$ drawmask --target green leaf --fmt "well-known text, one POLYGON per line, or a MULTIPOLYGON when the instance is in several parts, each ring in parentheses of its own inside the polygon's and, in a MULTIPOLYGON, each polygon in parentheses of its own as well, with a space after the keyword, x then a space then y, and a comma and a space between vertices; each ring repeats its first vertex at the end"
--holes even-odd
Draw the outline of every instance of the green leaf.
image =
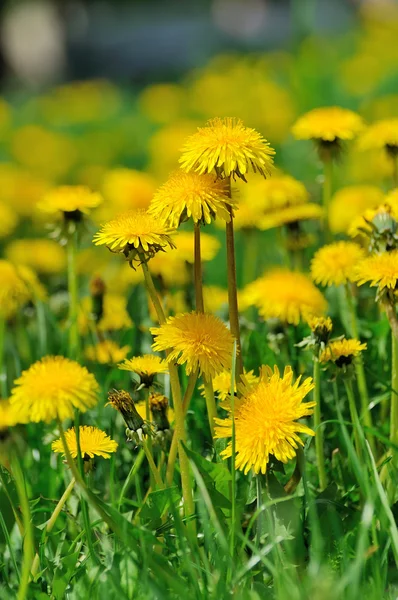
POLYGON ((186 452, 189 457, 195 464, 203 478, 213 503, 215 507, 227 509, 231 509, 231 504, 226 495, 228 492, 229 483, 231 480, 231 475, 225 463, 214 463, 206 459, 199 454, 191 450, 184 445, 186 452))

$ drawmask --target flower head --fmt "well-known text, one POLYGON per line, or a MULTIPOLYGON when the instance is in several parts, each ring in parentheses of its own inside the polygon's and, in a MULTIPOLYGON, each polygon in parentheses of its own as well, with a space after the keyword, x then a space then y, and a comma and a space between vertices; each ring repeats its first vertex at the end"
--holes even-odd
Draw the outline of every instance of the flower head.
POLYGON ((23 265, 32 268, 40 274, 51 275, 60 273, 65 269, 66 263, 66 258, 65 251, 55 240, 45 239, 25 239, 14 240, 8 244, 6 251, 7 258, 13 263, 17 265, 23 265))
POLYGON ((137 444, 141 439, 142 433, 146 433, 150 430, 144 421, 144 419, 139 413, 134 402, 129 393, 123 390, 114 390, 108 393, 109 406, 110 405, 121 414, 124 419, 127 426, 126 433, 129 439, 133 439, 137 444))
MULTIPOLYGON (((214 377, 212 382, 214 391, 223 408, 230 407, 229 400, 228 401, 231 391, 231 371, 224 371, 214 377)), ((241 381, 245 383, 246 386, 252 385, 258 383, 259 379, 252 370, 248 372, 245 371, 243 375, 241 375, 241 381)), ((204 397, 204 383, 199 388, 204 397)), ((237 392, 236 380, 234 383, 234 391, 237 392)))
POLYGON ((85 358, 90 361, 96 362, 100 364, 114 364, 124 360, 131 349, 129 346, 120 347, 117 343, 111 340, 104 340, 93 346, 88 346, 85 350, 85 358))
MULTIPOLYGON (((312 401, 304 404, 303 400, 314 386, 310 377, 301 382, 301 375, 293 385, 293 373, 291 367, 286 367, 282 377, 276 366, 273 371, 268 367, 262 367, 259 384, 242 389, 243 394, 239 403, 235 408, 236 462, 236 468, 243 470, 246 475, 252 468, 255 473, 265 473, 271 455, 281 462, 286 463, 296 455, 297 448, 304 445, 298 434, 303 433, 310 435, 315 435, 313 431, 307 426, 296 421, 311 414, 316 403, 312 401)), ((230 415, 225 419, 216 419, 216 438, 232 437, 232 419, 230 415)), ((227 448, 220 455, 225 459, 232 456, 232 443, 229 441, 227 448)))
POLYGON ((331 341, 321 353, 319 359, 321 363, 333 362, 336 366, 341 368, 349 365, 353 362, 354 358, 360 354, 362 350, 366 350, 368 344, 362 343, 356 339, 343 339, 331 341))
POLYGON ((376 186, 370 185, 352 185, 340 189, 334 194, 329 207, 329 222, 330 228, 333 233, 347 233, 353 220, 369 209, 379 206, 383 201, 383 193, 381 189, 376 186))
MULTIPOLYGON (((169 405, 167 397, 159 393, 150 393, 149 398, 149 404, 151 421, 156 427, 158 431, 170 430, 170 424, 174 422, 174 410, 169 405)), ((143 401, 136 404, 137 411, 144 421, 146 419, 146 402, 143 401)))
POLYGON ((0 238, 6 237, 10 235, 14 230, 18 222, 18 218, 16 214, 6 203, 0 202, 0 238))
POLYGON ((83 297, 78 318, 79 330, 82 335, 88 332, 90 322, 96 322, 97 329, 101 332, 119 331, 123 329, 132 327, 133 323, 127 310, 127 298, 120 294, 104 293, 103 300, 102 312, 98 321, 96 321, 95 304, 92 297, 83 297))
POLYGON ((14 383, 14 387, 11 394, 10 402, 18 412, 22 422, 37 422, 42 421, 49 422, 56 418, 64 419, 73 417, 75 407, 83 412, 96 405, 98 399, 99 387, 93 375, 75 361, 59 356, 46 356, 29 367, 14 383))
POLYGON ((261 192, 264 199, 264 211, 269 212, 291 206, 305 204, 309 199, 309 195, 303 183, 288 175, 277 175, 263 182, 261 192))
MULTIPOLYGON (((177 253, 180 258, 185 261, 194 264, 194 234, 186 231, 179 231, 172 239, 177 249, 177 253)), ((221 245, 218 239, 212 235, 201 232, 201 257, 202 261, 211 261, 215 257, 219 250, 221 245)))
POLYGON ((90 210, 99 206, 102 201, 102 197, 97 193, 84 186, 60 186, 49 191, 38 205, 38 208, 42 211, 49 214, 64 213, 68 218, 72 218, 78 221, 82 214, 88 214, 90 210))
POLYGON ((96 245, 107 245, 112 252, 123 253, 129 261, 133 261, 142 262, 143 257, 149 258, 155 255, 158 251, 163 250, 168 247, 173 249, 174 245, 170 237, 172 230, 161 220, 151 215, 146 211, 142 209, 137 209, 121 214, 113 220, 103 225, 100 231, 96 233, 93 240, 96 245))
POLYGON ((292 133, 296 139, 305 140, 311 139, 322 142, 335 142, 341 140, 351 140, 362 130, 364 125, 361 117, 353 111, 336 106, 316 108, 301 116, 292 127, 292 133))
MULTIPOLYGON (((109 460, 111 454, 116 452, 118 446, 117 442, 111 439, 104 431, 92 426, 79 426, 79 442, 82 459, 93 458, 99 456, 109 460)), ((65 440, 69 451, 72 457, 76 458, 78 453, 76 435, 76 431, 73 427, 65 432, 65 440)), ((65 454, 63 443, 61 437, 52 443, 52 450, 57 453, 65 454)))
POLYGON ((11 404, 9 400, 0 399, 0 440, 3 431, 10 427, 12 427, 19 423, 18 413, 15 409, 11 404))
POLYGON ((154 354, 146 354, 141 356, 137 356, 130 359, 126 359, 125 362, 118 365, 118 369, 129 371, 137 374, 140 378, 141 383, 148 387, 152 385, 155 375, 169 372, 168 371, 168 365, 166 361, 154 354))
POLYGON ((167 318, 166 323, 157 328, 151 328, 151 332, 155 338, 153 349, 158 351, 170 350, 166 361, 176 361, 180 364, 185 364, 187 375, 198 369, 207 376, 212 377, 230 367, 232 360, 232 354, 234 338, 223 322, 217 317, 213 315, 192 312, 167 318))
POLYGON ((277 318, 284 322, 296 325, 302 320, 306 320, 311 316, 321 316, 326 311, 327 303, 321 292, 315 286, 307 275, 300 273, 278 268, 267 273, 247 286, 245 293, 246 302, 257 307, 263 319, 277 318))
POLYGON ((156 192, 151 202, 148 212, 158 218, 169 223, 173 227, 177 227, 183 222, 192 217, 194 222, 209 223, 217 217, 227 222, 231 219, 229 208, 233 206, 233 202, 228 194, 228 188, 225 181, 216 179, 214 175, 206 173, 200 174, 195 172, 185 173, 181 171, 176 171, 169 178, 156 192))
POLYGON ((398 250, 393 250, 393 251, 380 254, 375 254, 365 258, 358 264, 355 273, 355 280, 359 286, 368 282, 371 286, 378 286, 380 290, 387 288, 392 290, 396 289, 398 278, 398 250))
POLYGON ((315 339, 318 344, 326 344, 328 340, 333 327, 332 321, 330 317, 312 317, 308 320, 308 324, 315 339))
POLYGON ((390 156, 395 157, 398 155, 398 118, 386 119, 378 121, 367 127, 358 141, 358 145, 361 150, 365 150, 377 148, 384 148, 390 156))
POLYGON ((321 206, 317 204, 308 202, 304 204, 291 206, 277 210, 267 212, 258 219, 258 228, 262 230, 267 230, 291 223, 296 223, 299 221, 317 219, 321 219, 323 215, 323 210, 321 206))
POLYGON ((326 286, 334 285, 339 286, 353 280, 357 264, 365 257, 365 252, 360 246, 352 242, 340 241, 321 247, 315 254, 311 262, 311 274, 314 281, 319 284, 326 286))
POLYGON ((271 174, 273 159, 275 152, 261 135, 253 129, 245 127, 240 120, 232 118, 216 118, 209 121, 205 127, 198 128, 197 132, 188 138, 182 150, 182 155, 180 159, 181 168, 186 172, 195 171, 201 174, 210 173, 215 170, 218 176, 222 178, 235 175, 243 179, 248 171, 258 172, 265 177, 271 174))
POLYGON ((28 287, 15 266, 8 261, 4 260, 0 260, 0 279, 1 283, 0 288, 0 316, 7 319, 12 317, 17 311, 21 307, 31 299, 31 294, 28 287))

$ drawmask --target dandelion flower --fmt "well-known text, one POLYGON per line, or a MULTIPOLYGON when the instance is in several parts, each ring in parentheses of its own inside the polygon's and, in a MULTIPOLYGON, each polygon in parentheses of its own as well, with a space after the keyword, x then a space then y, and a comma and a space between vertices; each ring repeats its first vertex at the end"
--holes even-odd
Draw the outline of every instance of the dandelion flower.
POLYGON ((283 269, 274 269, 247 286, 244 292, 246 305, 256 305, 263 319, 277 318, 284 322, 296 325, 302 320, 306 320, 311 316, 322 316, 328 306, 322 294, 307 275, 283 269))
POLYGON ((2 435, 2 431, 6 430, 7 428, 12 427, 19 423, 18 413, 15 409, 11 404, 9 400, 4 400, 0 399, 0 440, 2 435))
POLYGON ((14 383, 10 401, 18 412, 22 422, 38 422, 42 421, 49 422, 54 419, 58 418, 62 420, 73 417, 75 408, 83 412, 96 405, 98 399, 99 387, 93 375, 75 361, 59 356, 46 356, 29 367, 14 383))
POLYGON ((168 363, 160 357, 154 354, 146 354, 141 356, 137 356, 130 359, 125 360, 125 362, 118 365, 118 369, 129 371, 135 373, 140 377, 141 383, 148 387, 152 385, 155 375, 169 372, 168 371, 168 363))
POLYGON ((228 118, 216 118, 209 121, 205 127, 198 128, 197 132, 188 138, 183 148, 180 162, 183 172, 195 171, 201 174, 210 173, 215 170, 218 176, 222 178, 235 175, 243 179, 248 171, 258 172, 265 177, 271 174, 275 152, 261 135, 253 129, 245 127, 240 119, 228 118))
POLYGON ((79 220, 82 214, 88 214, 90 210, 99 206, 102 201, 102 197, 97 193, 84 186, 60 186, 47 192, 41 202, 38 203, 38 208, 43 212, 51 214, 55 214, 60 212, 69 217, 79 220))
POLYGON ((381 189, 376 186, 370 185, 354 185, 344 187, 337 191, 332 198, 329 208, 329 222, 330 228, 333 233, 347 233, 353 221, 367 210, 375 208, 382 204, 384 195, 381 189))
POLYGON ((66 268, 66 256, 64 248, 59 245, 55 240, 45 239, 25 239, 14 240, 7 245, 6 252, 7 258, 13 263, 17 265, 23 265, 31 268, 40 274, 47 275, 52 275, 60 273, 66 268))
POLYGON ((131 349, 129 346, 120 347, 117 343, 111 340, 104 340, 93 346, 88 346, 85 350, 85 358, 90 361, 96 362, 100 364, 114 364, 124 360, 131 349))
POLYGON ((112 252, 123 253, 128 260, 140 262, 145 258, 154 256, 158 251, 175 247, 170 237, 172 229, 166 225, 163 221, 151 215, 146 211, 142 209, 137 209, 121 214, 113 220, 103 225, 100 231, 96 233, 93 240, 96 245, 106 245, 112 252))
POLYGON ((320 219, 323 217, 323 210, 321 206, 313 203, 307 203, 305 204, 297 205, 284 208, 267 213, 260 217, 258 221, 258 228, 262 230, 266 230, 305 220, 320 219))
POLYGON ((274 211, 272 210, 284 208, 289 206, 305 204, 309 200, 309 195, 303 183, 288 175, 278 175, 264 181, 263 180, 261 192, 264 198, 265 203, 264 208, 265 212, 274 211))
POLYGON ((352 242, 344 241, 340 241, 321 247, 315 254, 311 262, 311 273, 312 277, 315 282, 324 286, 341 285, 353 280, 356 266, 365 256, 364 250, 358 245, 352 242))
POLYGON ((292 133, 296 139, 307 140, 311 139, 320 142, 335 142, 341 140, 351 140, 362 130, 364 126, 362 118, 353 111, 336 106, 316 108, 301 116, 292 127, 292 133))
MULTIPOLYGON (((177 253, 180 258, 185 261, 192 264, 194 263, 194 236, 193 232, 180 231, 176 234, 172 238, 176 248, 177 248, 177 253)), ((201 257, 202 261, 209 261, 213 260, 219 250, 221 245, 218 239, 211 235, 201 232, 201 257)))
POLYGON ((169 223, 173 227, 177 227, 183 222, 192 217, 194 222, 209 223, 217 217, 229 223, 231 217, 229 209, 234 203, 228 195, 228 188, 224 180, 216 179, 213 174, 185 173, 181 171, 176 171, 169 178, 156 192, 151 202, 148 212, 158 218, 169 223))
MULTIPOLYGON (((214 377, 212 382, 214 391, 223 408, 227 408, 229 404, 222 404, 229 398, 231 391, 231 371, 224 371, 214 377)), ((259 379, 252 370, 248 372, 245 371, 243 375, 241 375, 241 380, 248 386, 253 384, 258 383, 259 379)), ((205 395, 204 388, 203 384, 199 386, 199 388, 203 397, 205 395)), ((234 391, 237 391, 236 381, 234 381, 234 391)))
MULTIPOLYGON (((79 441, 82 459, 93 458, 99 456, 109 460, 111 454, 116 452, 118 446, 117 442, 111 439, 104 431, 92 426, 79 426, 79 441)), ((76 458, 78 453, 76 435, 76 431, 73 427, 65 432, 65 438, 67 446, 72 458, 76 458)), ((63 443, 61 437, 52 443, 52 450, 56 453, 61 453, 65 455, 63 443)))
POLYGON ((31 295, 25 282, 18 272, 15 266, 8 261, 4 260, 0 260, 0 279, 1 283, 0 288, 0 316, 7 319, 12 317, 17 311, 20 308, 31 299, 31 295))
MULTIPOLYGON (((174 410, 169 405, 167 397, 162 394, 156 393, 149 393, 150 421, 155 423, 158 429, 162 430, 170 428, 170 423, 174 423, 174 410)), ((138 413, 142 418, 144 420, 146 420, 146 401, 141 401, 135 405, 138 413)))
POLYGON ((376 149, 384 148, 389 156, 394 158, 398 156, 398 118, 391 119, 386 119, 378 121, 367 127, 361 136, 358 141, 358 147, 362 150, 376 149))
MULTIPOLYGON (((103 301, 102 314, 96 326, 100 332, 106 332, 117 331, 132 327, 133 323, 127 310, 127 298, 120 294, 115 294, 106 292, 103 297, 103 301)), ((89 329, 90 321, 94 324, 95 320, 93 310, 93 301, 92 297, 86 297, 82 299, 78 320, 79 330, 81 334, 86 334, 89 329)))
POLYGON ((320 343, 326 344, 328 340, 333 327, 332 321, 330 317, 312 317, 308 319, 308 324, 316 340, 320 343))
POLYGON ((392 290, 396 289, 398 278, 398 250, 393 250, 393 251, 380 254, 375 254, 371 256, 364 258, 358 265, 355 272, 355 280, 359 286, 368 283, 372 286, 378 286, 380 290, 387 288, 392 290))
MULTIPOLYGON (((301 375, 293 385, 293 373, 291 367, 286 367, 282 377, 276 366, 273 371, 268 367, 262 367, 259 384, 242 389, 243 394, 240 401, 235 410, 235 428, 236 468, 242 470, 247 474, 252 468, 255 474, 260 472, 265 474, 271 456, 284 463, 295 457, 297 448, 304 445, 298 434, 302 433, 313 436, 314 432, 307 426, 297 421, 303 417, 311 415, 316 402, 311 401, 304 404, 303 400, 314 387, 312 379, 308 378, 301 382, 301 375)), ((216 438, 225 438, 232 437, 232 419, 230 415, 225 419, 215 419, 217 426, 215 432, 216 438)), ((226 449, 220 454, 225 459, 232 457, 232 443, 229 442, 226 449)))
POLYGON ((166 361, 176 361, 180 364, 185 364, 187 375, 198 370, 206 376, 212 377, 229 368, 232 362, 232 354, 234 342, 234 338, 226 326, 220 319, 213 315, 192 312, 167 318, 166 323, 157 328, 149 329, 155 338, 153 349, 157 351, 169 350, 166 361))
POLYGON ((347 366, 353 362, 354 358, 358 356, 361 352, 367 348, 367 343, 362 343, 356 339, 340 339, 338 340, 331 341, 321 353, 319 359, 321 363, 334 362, 336 366, 341 367, 347 366))
MULTIPOLYGON (((148 265, 151 274, 160 278, 162 284, 167 288, 185 286, 191 279, 191 275, 188 269, 185 261, 178 252, 172 251, 167 251, 165 252, 157 253, 150 261, 148 265)), ((133 271, 130 267, 129 271, 133 271)))
POLYGON ((4 203, 0 201, 0 239, 9 236, 13 232, 16 227, 18 222, 18 218, 15 212, 8 206, 4 203))

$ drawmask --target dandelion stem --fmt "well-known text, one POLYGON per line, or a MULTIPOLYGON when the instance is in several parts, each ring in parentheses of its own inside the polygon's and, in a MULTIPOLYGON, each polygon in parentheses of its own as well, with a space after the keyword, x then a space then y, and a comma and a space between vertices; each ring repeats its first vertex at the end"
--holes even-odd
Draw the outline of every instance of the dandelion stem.
MULTIPOLYGON (((231 370, 230 395, 232 428, 231 435, 231 523, 230 546, 230 554, 232 559, 234 558, 235 550, 235 532, 237 524, 236 519, 236 443, 235 416, 235 381, 236 359, 236 339, 234 345, 231 370)), ((232 575, 231 569, 229 568, 227 579, 229 582, 232 575)))
POLYGON ((353 424, 354 438, 355 446, 357 453, 358 457, 361 458, 362 454, 360 437, 359 433, 360 423, 355 400, 351 379, 344 379, 344 383, 348 399, 351 418, 353 424))
MULTIPOLYGON (((147 389, 146 392, 145 397, 145 401, 146 415, 145 417, 147 422, 150 423, 151 421, 150 406, 149 401, 150 389, 147 389)), ((149 453, 153 456, 153 450, 152 439, 150 435, 148 436, 147 445, 149 453)), ((154 476, 151 468, 150 475, 150 487, 154 488, 154 476)))
MULTIPOLYGON (((57 519, 69 497, 75 485, 76 481, 73 477, 69 484, 64 493, 58 502, 51 516, 46 525, 45 530, 45 535, 51 532, 55 524, 57 519)), ((31 571, 31 577, 34 579, 37 574, 40 564, 39 553, 36 553, 32 564, 31 571)))
POLYGON ((30 578, 30 571, 34 555, 34 540, 29 501, 27 494, 24 476, 17 456, 14 454, 11 458, 11 465, 23 518, 24 531, 23 558, 21 577, 17 596, 17 600, 25 600, 27 596, 27 592, 30 578))
POLYGON ((147 263, 144 257, 142 257, 142 262, 141 264, 148 292, 151 300, 154 306, 158 319, 159 323, 162 324, 166 322, 166 317, 153 281, 153 279, 149 271, 147 263))
POLYGON ((67 247, 68 282, 69 308, 69 357, 75 359, 79 357, 80 349, 78 327, 78 285, 76 267, 77 245, 77 231, 75 231, 68 240, 67 247))
MULTIPOLYGON (((366 426, 372 428, 373 426, 371 413, 369 407, 369 398, 362 356, 358 356, 355 362, 355 368, 356 372, 358 389, 361 403, 361 416, 366 426)), ((348 282, 345 287, 346 297, 350 319, 351 333, 354 338, 359 339, 359 331, 354 299, 348 282)), ((372 435, 368 434, 368 439, 374 455, 376 451, 375 442, 372 435)))
POLYGON ((122 488, 118 502, 118 511, 120 511, 121 505, 130 485, 138 471, 144 459, 145 455, 143 448, 141 448, 137 455, 137 456, 124 483, 122 488))
POLYGON ((263 503, 262 488, 261 474, 259 472, 255 477, 256 481, 257 503, 257 509, 258 513, 257 522, 257 533, 256 537, 257 543, 258 548, 260 548, 261 542, 261 537, 263 533, 264 525, 264 516, 262 510, 263 503))
POLYGON ((201 251, 200 228, 200 224, 195 222, 194 225, 194 282, 195 288, 196 310, 203 313, 204 311, 203 289, 202 280, 202 272, 201 251))
POLYGON ((326 241, 330 241, 329 218, 329 209, 332 193, 333 166, 333 160, 331 156, 325 157, 323 162, 324 168, 323 195, 322 197, 324 213, 324 217, 325 237, 326 241))
POLYGON ((5 350, 6 325, 5 318, 0 317, 0 386, 1 396, 3 399, 7 398, 7 379, 6 366, 4 358, 5 350))
MULTIPOLYGON (((226 240, 227 258, 228 288, 229 316, 231 332, 237 342, 236 377, 236 381, 239 381, 240 375, 243 374, 243 366, 241 348, 240 331, 237 295, 236 267, 234 237, 233 216, 232 207, 229 207, 230 217, 230 221, 226 223, 226 240)), ((229 176, 228 179, 228 194, 231 199, 231 181, 229 176)))
POLYGON ((390 439, 394 444, 398 444, 398 340, 396 336, 392 333, 392 373, 391 386, 392 390, 391 401, 390 426, 390 439))
POLYGON ((146 441, 142 439, 142 447, 144 451, 152 474, 157 486, 158 486, 160 490, 164 488, 164 484, 161 477, 157 467, 154 461, 152 454, 146 441))
POLYGON ((316 403, 314 409, 314 421, 316 457, 318 470, 320 490, 323 491, 327 485, 327 476, 325 467, 324 452, 324 442, 323 429, 321 426, 321 405, 320 382, 321 374, 319 358, 319 352, 318 356, 314 356, 313 375, 314 383, 313 398, 316 403))
POLYGON ((217 408, 214 395, 213 383, 211 378, 209 378, 203 374, 203 380, 208 418, 212 437, 214 441, 214 420, 217 416, 217 408))

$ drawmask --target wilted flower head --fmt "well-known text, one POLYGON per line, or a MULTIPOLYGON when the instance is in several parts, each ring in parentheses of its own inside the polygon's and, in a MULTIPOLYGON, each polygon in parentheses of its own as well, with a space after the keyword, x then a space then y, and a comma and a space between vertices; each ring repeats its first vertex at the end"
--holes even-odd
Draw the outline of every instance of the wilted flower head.
POLYGON ((258 172, 265 177, 271 174, 275 152, 261 135, 253 129, 245 127, 240 120, 228 117, 223 119, 217 118, 210 120, 205 127, 198 128, 197 132, 188 138, 182 150, 182 155, 180 159, 181 169, 187 172, 195 171, 201 174, 215 172, 220 178, 235 176, 245 179, 246 173, 250 171, 258 172))
MULTIPOLYGON (((315 435, 313 431, 307 426, 297 421, 301 418, 312 414, 315 401, 304 403, 302 399, 315 387, 310 377, 301 382, 301 375, 293 385, 293 373, 291 367, 286 367, 282 377, 277 367, 272 371, 270 367, 262 367, 259 383, 246 387, 242 386, 242 395, 239 402, 235 408, 235 428, 236 468, 248 473, 252 468, 255 473, 265 473, 271 456, 282 462, 286 463, 296 455, 297 448, 304 445, 298 434, 303 433, 310 435, 315 435)), ((228 415, 227 419, 216 419, 216 438, 227 438, 232 436, 232 417, 228 415)), ((227 448, 220 455, 225 459, 232 456, 232 443, 228 442, 227 448)))

